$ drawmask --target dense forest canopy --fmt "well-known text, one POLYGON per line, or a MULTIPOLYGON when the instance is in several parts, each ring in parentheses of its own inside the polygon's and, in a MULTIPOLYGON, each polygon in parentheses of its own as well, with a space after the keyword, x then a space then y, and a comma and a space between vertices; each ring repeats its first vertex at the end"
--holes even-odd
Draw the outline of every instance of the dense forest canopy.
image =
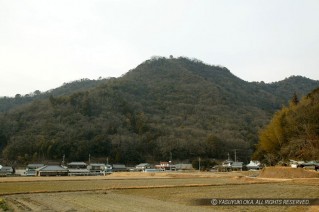
MULTIPOLYGON (((52 93, 42 98, 35 98, 30 101, 20 101, 10 106, 0 107, 2 111, 0 118, 0 149, 2 160, 24 163, 34 161, 61 160, 63 154, 68 161, 77 160, 87 160, 89 154, 96 160, 105 160, 107 156, 112 163, 136 164, 143 161, 156 162, 169 159, 171 154, 174 161, 181 160, 191 160, 198 157, 216 159, 224 159, 236 149, 238 159, 245 162, 249 161, 258 141, 258 132, 268 123, 275 111, 286 105, 295 92, 300 97, 319 86, 319 82, 302 77, 291 77, 279 82, 268 84, 261 82, 247 82, 235 76, 226 67, 207 65, 197 59, 156 57, 146 61, 120 78, 114 78, 105 80, 87 81, 89 86, 70 87, 56 94, 52 93)), ((1 105, 20 98, 30 98, 23 96, 13 98, 0 98, 1 105)), ((81 81, 76 83, 81 86, 81 81)))

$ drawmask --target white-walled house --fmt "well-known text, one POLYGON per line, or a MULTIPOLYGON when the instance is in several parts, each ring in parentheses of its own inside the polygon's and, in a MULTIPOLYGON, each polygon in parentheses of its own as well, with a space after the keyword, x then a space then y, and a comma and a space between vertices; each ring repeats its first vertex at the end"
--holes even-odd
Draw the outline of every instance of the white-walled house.
POLYGON ((260 167, 261 165, 259 161, 253 161, 251 160, 249 164, 246 165, 247 169, 250 170, 258 170, 262 167, 260 167))
POLYGON ((138 165, 134 168, 138 171, 144 171, 146 169, 150 169, 151 167, 152 166, 148 163, 142 163, 138 165))

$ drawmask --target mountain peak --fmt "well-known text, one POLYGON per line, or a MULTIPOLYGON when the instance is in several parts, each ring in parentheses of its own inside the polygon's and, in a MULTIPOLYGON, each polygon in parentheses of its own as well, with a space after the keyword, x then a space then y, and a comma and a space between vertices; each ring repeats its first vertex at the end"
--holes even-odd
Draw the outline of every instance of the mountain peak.
POLYGON ((167 58, 163 57, 155 56, 139 65, 134 69, 130 70, 127 74, 123 75, 125 79, 133 79, 138 80, 142 77, 147 80, 151 80, 155 78, 171 78, 169 77, 178 78, 201 77, 206 79, 213 80, 219 80, 224 79, 229 77, 238 80, 239 78, 232 74, 227 68, 220 66, 209 65, 197 59, 191 59, 186 57, 182 57, 174 58, 173 57, 167 58))

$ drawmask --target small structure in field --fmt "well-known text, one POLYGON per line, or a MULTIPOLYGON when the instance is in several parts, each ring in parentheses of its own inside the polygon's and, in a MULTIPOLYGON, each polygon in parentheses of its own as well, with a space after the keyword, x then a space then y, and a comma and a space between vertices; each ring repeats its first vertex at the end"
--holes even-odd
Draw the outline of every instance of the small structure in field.
POLYGON ((69 172, 67 168, 59 165, 48 165, 41 167, 37 169, 36 170, 36 176, 68 176, 68 172, 69 172))
POLYGON ((84 162, 70 162, 72 163, 68 163, 67 165, 69 173, 67 173, 71 176, 76 175, 74 176, 89 175, 90 172, 89 171, 87 167, 87 164, 84 162))

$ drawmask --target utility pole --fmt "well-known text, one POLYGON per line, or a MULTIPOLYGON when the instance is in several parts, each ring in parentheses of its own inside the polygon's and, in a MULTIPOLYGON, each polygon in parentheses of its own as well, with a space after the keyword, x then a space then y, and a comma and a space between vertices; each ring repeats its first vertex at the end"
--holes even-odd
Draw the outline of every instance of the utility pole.
POLYGON ((89 155, 89 165, 90 163, 90 153, 89 155))
POLYGON ((201 166, 200 168, 201 163, 200 165, 200 159, 201 161, 200 157, 198 158, 199 164, 199 173, 200 171, 201 166))
POLYGON ((172 170, 171 168, 172 164, 171 166, 172 160, 172 152, 170 152, 170 162, 169 160, 170 172, 172 170))
POLYGON ((65 154, 63 154, 62 166, 63 165, 64 167, 65 159, 65 154))
POLYGON ((237 158, 236 151, 238 149, 234 149, 235 162, 237 162, 237 158))

